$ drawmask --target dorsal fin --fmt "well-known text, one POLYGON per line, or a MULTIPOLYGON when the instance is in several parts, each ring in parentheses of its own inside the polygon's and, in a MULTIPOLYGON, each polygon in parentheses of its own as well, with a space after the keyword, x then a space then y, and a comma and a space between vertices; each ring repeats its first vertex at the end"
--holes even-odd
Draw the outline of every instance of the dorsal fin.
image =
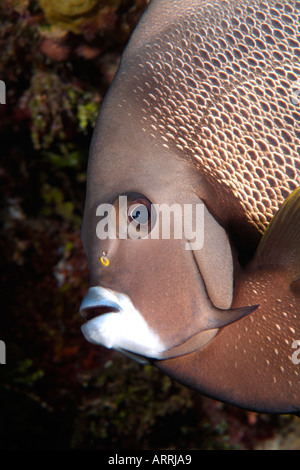
POLYGON ((259 245, 251 263, 252 267, 256 268, 260 266, 279 266, 288 269, 291 273, 291 280, 295 280, 299 278, 300 270, 300 186, 294 192, 290 194, 270 223, 259 245))

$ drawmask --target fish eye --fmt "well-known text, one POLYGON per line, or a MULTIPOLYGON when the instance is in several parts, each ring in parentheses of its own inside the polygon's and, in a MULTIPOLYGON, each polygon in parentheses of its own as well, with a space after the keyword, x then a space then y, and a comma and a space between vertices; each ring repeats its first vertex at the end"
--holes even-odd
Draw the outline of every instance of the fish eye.
POLYGON ((141 237, 147 234, 151 231, 151 202, 145 197, 139 197, 134 199, 133 197, 129 198, 128 197, 127 220, 131 227, 139 232, 141 237))
POLYGON ((127 213, 128 218, 129 222, 135 221, 136 223, 140 225, 144 225, 148 224, 151 219, 151 207, 147 204, 143 202, 137 201, 139 202, 135 202, 129 206, 127 213))
POLYGON ((156 214, 154 206, 148 198, 139 193, 129 193, 125 194, 122 194, 115 200, 114 205, 116 216, 118 238, 125 239, 123 238, 135 239, 133 240, 144 238, 148 235, 155 225, 156 219, 156 214))

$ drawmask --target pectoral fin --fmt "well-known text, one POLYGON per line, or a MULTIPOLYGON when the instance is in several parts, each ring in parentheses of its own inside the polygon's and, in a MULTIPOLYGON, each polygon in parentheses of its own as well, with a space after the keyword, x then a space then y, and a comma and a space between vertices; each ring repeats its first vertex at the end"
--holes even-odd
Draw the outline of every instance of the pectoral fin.
POLYGON ((256 310, 260 305, 253 305, 239 308, 224 310, 218 309, 212 306, 212 311, 210 311, 207 319, 206 328, 204 329, 220 328, 224 327, 232 323, 237 321, 256 310))
POLYGON ((241 308, 225 310, 221 310, 213 307, 209 313, 206 323, 201 330, 181 344, 161 353, 157 359, 162 360, 183 356, 191 353, 203 347, 215 337, 218 329, 236 321, 251 313, 258 308, 258 305, 254 305, 241 308))
POLYGON ((290 285, 290 287, 294 295, 299 296, 300 296, 300 279, 295 279, 297 280, 292 281, 290 285))

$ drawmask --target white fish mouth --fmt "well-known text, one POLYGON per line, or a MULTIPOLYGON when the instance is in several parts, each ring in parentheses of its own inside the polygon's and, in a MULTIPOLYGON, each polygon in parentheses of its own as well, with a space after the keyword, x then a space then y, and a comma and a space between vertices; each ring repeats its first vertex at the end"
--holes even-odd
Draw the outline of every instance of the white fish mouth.
POLYGON ((134 306, 130 298, 126 295, 122 293, 98 286, 89 289, 80 307, 80 314, 87 322, 81 328, 83 334, 86 340, 94 344, 100 345, 118 350, 141 362, 147 362, 142 358, 159 358, 166 349, 158 334, 151 329, 141 314, 134 306))

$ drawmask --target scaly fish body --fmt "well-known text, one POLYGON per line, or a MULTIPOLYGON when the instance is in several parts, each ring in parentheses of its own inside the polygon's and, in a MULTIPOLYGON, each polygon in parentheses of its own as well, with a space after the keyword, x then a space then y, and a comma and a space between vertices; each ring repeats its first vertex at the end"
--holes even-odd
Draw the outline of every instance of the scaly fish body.
POLYGON ((153 0, 139 25, 124 55, 118 79, 125 93, 123 107, 132 100, 135 104, 136 119, 140 126, 179 156, 190 161, 197 167, 213 188, 212 194, 205 199, 212 213, 235 234, 238 240, 249 233, 249 225, 263 233, 271 219, 286 198, 300 183, 300 113, 298 97, 300 81, 299 2, 255 1, 185 1, 153 0))
POLYGON ((246 270, 240 269, 237 278, 233 303, 233 308, 248 303, 259 305, 257 310, 237 322, 222 329, 215 340, 192 354, 158 363, 158 367, 184 383, 211 396, 215 395, 214 382, 218 376, 218 397, 225 401, 259 411, 294 412, 299 411, 300 403, 300 362, 297 358, 300 351, 300 254, 300 188, 293 195, 292 202, 288 200, 274 219, 276 223, 271 224, 258 249, 254 258, 246 270), (294 209, 287 218, 288 209, 294 201, 294 209), (288 231, 292 223, 295 227, 288 231))
POLYGON ((81 312, 88 321, 83 327, 84 335, 89 341, 119 350, 140 360, 154 361, 161 369, 186 384, 216 398, 257 410, 277 412, 300 410, 299 366, 291 361, 293 340, 300 340, 299 321, 299 238, 290 236, 293 225, 300 231, 297 188, 300 184, 300 105, 297 98, 300 87, 299 45, 300 2, 248 1, 152 0, 135 31, 123 55, 118 72, 101 108, 91 147, 83 231, 83 240, 91 271, 91 287, 81 306, 81 312), (203 248, 196 248, 189 236, 151 238, 160 219, 152 208, 164 204, 171 207, 203 208, 203 248), (116 224, 118 237, 99 239, 100 204, 113 204, 114 213, 121 214, 116 224), (137 222, 144 235, 133 240, 123 236, 137 222), (278 257, 273 242, 279 239, 286 259, 278 257), (281 232, 287 212, 290 218, 286 236, 281 232), (277 211, 294 190, 293 196, 283 211, 277 211), (120 196, 128 202, 124 214, 120 207, 120 196), (272 220, 271 226, 257 250, 258 242, 272 220), (272 253, 273 261, 268 258, 267 253, 272 253))

